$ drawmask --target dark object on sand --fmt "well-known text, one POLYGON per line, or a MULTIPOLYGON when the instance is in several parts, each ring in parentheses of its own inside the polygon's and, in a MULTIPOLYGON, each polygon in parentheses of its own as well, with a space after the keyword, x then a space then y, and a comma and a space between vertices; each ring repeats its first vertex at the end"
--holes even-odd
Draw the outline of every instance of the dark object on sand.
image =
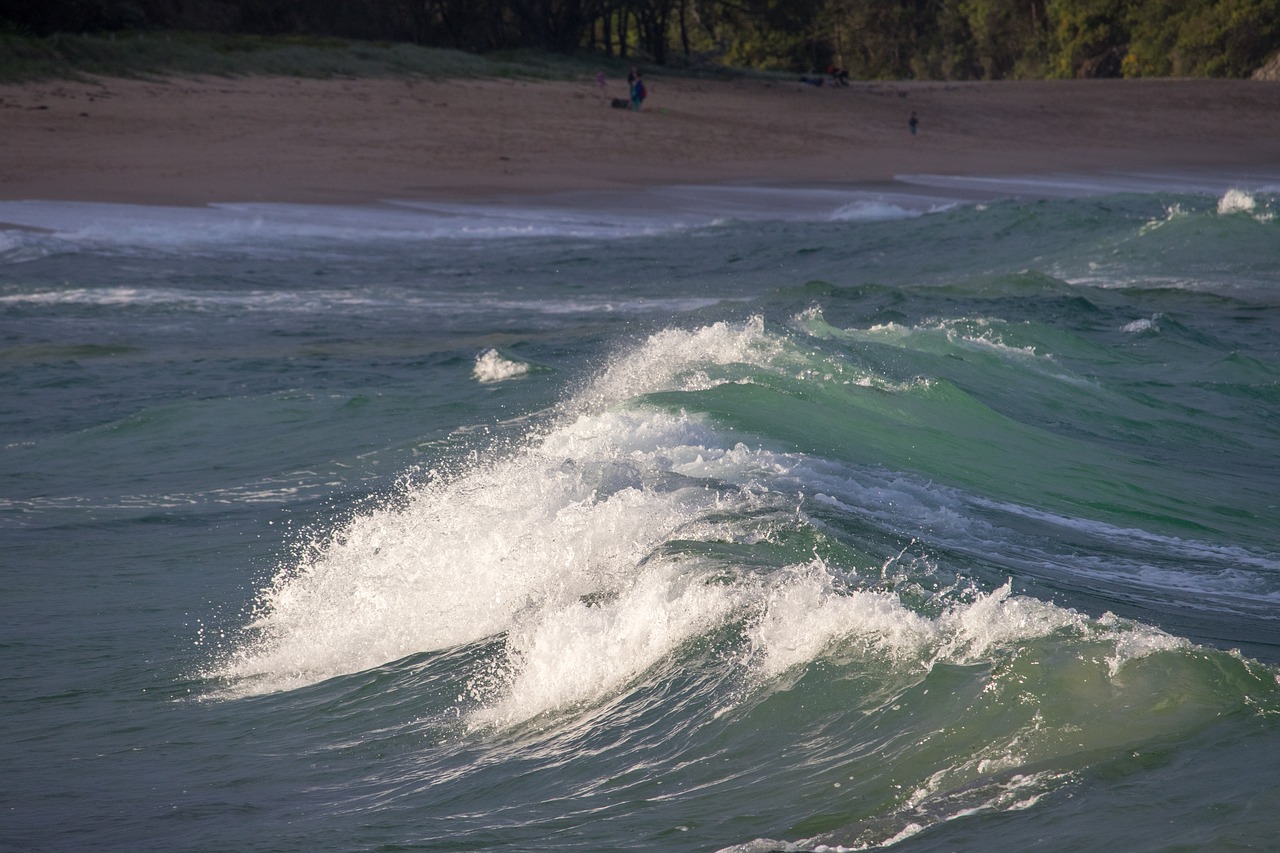
POLYGON ((613 98, 611 101, 611 107, 615 109, 627 109, 630 107, 630 103, 627 99, 619 98, 613 98))

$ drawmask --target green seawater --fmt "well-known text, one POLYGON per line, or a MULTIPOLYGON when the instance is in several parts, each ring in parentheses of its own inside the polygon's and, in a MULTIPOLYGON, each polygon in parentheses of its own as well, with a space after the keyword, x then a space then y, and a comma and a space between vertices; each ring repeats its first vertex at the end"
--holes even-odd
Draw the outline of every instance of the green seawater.
POLYGON ((0 850, 264 850, 1189 850, 1268 849, 1280 832, 1280 230, 1274 181, 1249 188, 970 199, 874 192, 684 188, 629 201, 490 207, 403 203, 353 209, 239 204, 186 210, 29 202, 0 204, 0 220, 46 230, 0 231, 0 553, 5 745, 0 850))

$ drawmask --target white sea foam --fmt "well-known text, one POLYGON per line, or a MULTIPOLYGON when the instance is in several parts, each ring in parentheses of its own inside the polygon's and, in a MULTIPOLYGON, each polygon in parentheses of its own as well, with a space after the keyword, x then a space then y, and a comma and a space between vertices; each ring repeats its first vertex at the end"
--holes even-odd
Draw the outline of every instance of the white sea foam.
POLYGON ((761 675, 770 678, 814 660, 837 640, 854 637, 863 645, 872 646, 894 658, 917 657, 936 632, 929 620, 908 610, 894 594, 880 591, 867 591, 848 594, 837 593, 832 585, 832 576, 816 563, 784 579, 766 591, 761 602, 763 613, 751 631, 750 636, 761 675))
POLYGON ((702 579, 682 572, 677 565, 664 565, 641 572, 616 598, 599 604, 576 600, 520 618, 508 635, 506 669, 511 675, 495 701, 472 714, 471 723, 478 726, 511 725, 552 709, 600 700, 674 652, 681 644, 720 625, 735 606, 733 589, 706 584, 702 579))
POLYGON ((0 222, 46 233, 28 234, 14 229, 0 230, 0 258, 14 262, 60 250, 138 250, 168 252, 253 252, 336 251, 343 246, 383 242, 415 244, 441 240, 517 240, 533 238, 622 239, 711 227, 730 220, 848 221, 898 219, 945 208, 950 200, 906 191, 898 193, 794 188, 674 186, 627 193, 573 193, 494 205, 395 199, 364 205, 322 205, 222 202, 195 208, 56 201, 0 201, 0 222))
MULTIPOLYGON (((296 250, 299 244, 319 250, 378 241, 409 243, 438 240, 478 240, 565 237, 579 239, 620 239, 711 227, 730 220, 778 220, 828 222, 882 221, 909 218, 948 209, 975 195, 1070 196, 1135 189, 1217 187, 1221 181, 1179 182, 1167 177, 1123 176, 1095 179, 1066 176, 1051 179, 906 176, 896 191, 760 187, 662 187, 631 194, 571 194, 535 201, 494 205, 396 200, 358 206, 221 202, 201 207, 172 207, 79 202, 0 201, 0 222, 45 232, 31 235, 16 230, 0 231, 0 257, 12 262, 76 248, 195 252, 296 250), (921 185, 946 193, 921 191, 921 185)), ((1252 212, 1258 206, 1255 194, 1231 188, 1220 197, 1219 213, 1252 212)))
MULTIPOLYGON (((1139 229, 1139 235, 1147 235, 1167 225, 1172 222, 1188 218, 1189 215, 1180 204, 1175 203, 1165 207, 1165 215, 1163 218, 1150 220, 1139 229)), ((1091 268, 1097 265, 1091 264, 1091 268)))
POLYGON ((847 192, 831 195, 819 191, 710 188, 669 188, 651 191, 648 198, 619 195, 594 198, 566 196, 564 200, 494 205, 396 200, 361 206, 249 203, 218 203, 197 208, 77 202, 29 201, 0 202, 0 222, 45 232, 31 235, 15 229, 0 230, 0 257, 14 262, 49 253, 59 246, 68 251, 77 248, 193 252, 295 251, 301 245, 323 252, 347 244, 363 245, 372 242, 415 243, 438 240, 480 240, 541 238, 612 239, 647 236, 711 226, 726 219, 879 219, 915 215, 931 203, 887 200, 847 192))
POLYGON ((640 346, 613 360, 597 380, 579 396, 579 403, 591 406, 608 406, 646 394, 662 390, 701 390, 738 379, 719 374, 718 367, 729 365, 748 365, 772 372, 780 371, 785 347, 783 339, 765 332, 763 318, 755 317, 744 324, 719 323, 694 330, 668 330, 654 334, 640 346))
POLYGON ((881 221, 910 218, 947 209, 957 201, 953 197, 919 191, 905 185, 895 191, 843 188, 732 186, 676 186, 656 188, 629 202, 630 207, 644 209, 654 208, 707 216, 712 222, 773 220, 822 222, 827 221, 881 221))
POLYGON ((490 383, 499 382, 525 375, 530 371, 530 364, 510 359, 504 356, 495 349, 490 348, 477 356, 472 375, 481 383, 490 383))
POLYGON ((1139 334, 1147 332, 1159 332, 1159 315, 1155 315, 1149 318, 1140 318, 1132 321, 1121 327, 1121 331, 1127 334, 1139 334))
POLYGON ((819 338, 829 338, 835 330, 826 320, 820 305, 814 304, 792 317, 792 324, 806 334, 819 338))
POLYGON ((15 264, 33 261, 47 256, 57 251, 57 241, 45 234, 28 230, 5 227, 6 223, 0 223, 0 263, 15 264))
MULTIPOLYGON (((935 319, 911 327, 896 323, 877 324, 864 329, 837 329, 826 323, 819 307, 814 306, 792 319, 793 325, 812 337, 872 341, 909 349, 932 345, 920 338, 941 332, 949 345, 988 352, 1004 360, 1026 366, 1054 380, 1088 388, 1092 383, 1063 369, 1051 353, 1038 351, 1034 344, 1020 346, 1006 342, 1004 334, 1016 334, 1007 321, 978 317, 935 319)), ((931 386, 932 380, 922 377, 906 383, 891 383, 881 375, 867 374, 856 379, 857 384, 889 391, 898 391, 931 386)))
MULTIPOLYGON (((465 300, 458 299, 450 305, 454 311, 486 315, 493 313, 525 313, 537 315, 554 315, 615 314, 683 313, 737 300, 693 296, 661 299, 621 299, 608 295, 550 299, 515 299, 490 296, 476 297, 468 295, 465 300)), ((407 295, 404 300, 410 304, 419 304, 412 295, 407 295)))
POLYGON ((1275 208, 1274 199, 1270 200, 1264 197, 1263 193, 1274 195, 1274 191, 1265 189, 1254 192, 1233 188, 1222 195, 1217 204, 1218 215, 1227 215, 1246 214, 1260 223, 1270 223, 1276 221, 1277 215, 1275 208))
MULTIPOLYGON (((671 538, 726 534, 701 519, 757 500, 749 484, 762 473, 785 469, 788 460, 738 445, 727 446, 708 425, 691 416, 612 410, 615 405, 654 389, 706 385, 704 370, 717 364, 767 363, 781 345, 756 321, 655 335, 645 346, 612 364, 557 424, 510 457, 477 465, 467 472, 414 487, 401 505, 367 513, 322 540, 264 591, 252 638, 227 658, 219 670, 241 692, 285 689, 384 663, 414 652, 447 648, 512 631, 513 660, 536 661, 539 639, 564 621, 556 614, 581 613, 580 597, 606 593, 623 601, 652 600, 655 580, 637 588, 653 549, 671 538)), ((570 677, 555 696, 530 693, 513 665, 508 678, 525 701, 510 700, 496 714, 504 718, 533 714, 579 695, 570 677)), ((629 615, 604 605, 591 616, 623 633, 629 615)), ((635 666, 618 664, 613 671, 625 679, 635 666)), ((660 640, 644 640, 642 648, 670 648, 660 640)), ((647 612, 646 619, 662 618, 659 610, 647 612)), ((677 598, 700 594, 690 587, 677 598)))
POLYGON ((1106 174, 1015 175, 1009 176, 958 176, 927 174, 902 174, 895 177, 902 184, 952 192, 963 198, 1067 198, 1130 193, 1153 193, 1170 192, 1220 195, 1234 186, 1245 185, 1261 187, 1265 191, 1275 184, 1275 173, 1182 173, 1115 172, 1106 174))
POLYGON ((651 234, 688 226, 677 218, 656 216, 638 217, 623 212, 600 216, 505 206, 400 204, 345 206, 283 204, 216 204, 203 207, 171 207, 94 203, 26 201, 0 203, 0 221, 47 230, 44 240, 54 239, 69 247, 82 246, 96 249, 131 248, 161 251, 247 251, 299 244, 323 248, 346 243, 364 244, 377 241, 408 243, 450 239, 503 239, 537 237, 613 238, 651 234))
POLYGON ((587 594, 615 588, 653 549, 725 496, 703 488, 645 489, 644 483, 659 473, 656 447, 672 452, 698 439, 704 428, 687 418, 641 418, 611 414, 575 420, 513 457, 479 466, 459 477, 418 487, 401 506, 371 512, 316 544, 313 552, 266 589, 255 627, 262 639, 246 644, 227 661, 222 673, 249 690, 279 690, 378 665, 416 652, 462 645, 513 629, 517 614, 533 609, 556 610, 587 594), (625 440, 650 446, 649 453, 625 451, 625 440))
POLYGON ((838 592, 831 585, 831 574, 813 565, 767 592, 763 603, 764 614, 752 631, 751 639, 760 661, 760 672, 769 678, 812 660, 837 642, 852 642, 865 649, 900 661, 966 663, 983 658, 992 647, 1068 629, 1081 630, 1085 620, 1078 613, 1028 598, 1012 595, 1009 584, 991 593, 977 596, 972 602, 956 604, 936 618, 924 617, 907 608, 895 594, 877 590, 838 592))
POLYGON ((864 221, 887 221, 917 217, 933 211, 909 208, 898 204, 875 200, 860 200, 843 205, 831 214, 831 221, 853 222, 864 221))
POLYGON ((366 312, 381 316, 392 305, 445 317, 489 316, 495 313, 524 313, 533 315, 642 314, 690 311, 720 303, 720 299, 693 297, 673 299, 621 300, 608 297, 562 299, 520 299, 481 297, 468 293, 433 293, 388 285, 370 285, 365 287, 329 290, 317 289, 304 291, 184 289, 168 287, 134 287, 118 286, 65 288, 33 290, 0 295, 0 304, 17 305, 172 306, 194 311, 238 311, 289 314, 321 313, 339 310, 347 314, 366 312))
POLYGON ((1053 360, 1051 355, 1038 353, 1034 345, 1018 346, 1006 343, 1002 334, 1010 325, 1007 321, 982 317, 945 318, 937 321, 935 328, 944 332, 949 340, 962 343, 967 346, 990 350, 1005 356, 1026 357, 1036 359, 1053 360))
POLYGON ((1251 213, 1257 206, 1257 201, 1251 193, 1240 189, 1232 188, 1222 195, 1217 204, 1217 212, 1221 215, 1229 215, 1237 213, 1251 213))
MULTIPOLYGON (((477 462, 465 471, 412 484, 399 502, 361 515, 315 541, 264 590, 249 635, 213 668, 231 696, 295 688, 418 653, 498 639, 502 650, 492 668, 477 673, 462 701, 474 726, 509 726, 569 707, 588 706, 625 689, 696 638, 735 622, 743 624, 742 678, 760 685, 800 670, 837 648, 888 658, 894 665, 924 672, 939 662, 966 664, 1045 636, 1090 637, 1089 621, 1074 611, 1012 593, 1009 583, 990 593, 957 598, 930 615, 918 612, 887 587, 850 588, 833 580, 866 571, 876 578, 890 567, 827 566, 822 560, 765 573, 735 572, 663 550, 667 542, 755 542, 761 514, 786 525, 808 525, 796 488, 820 484, 829 505, 896 518, 929 515, 967 546, 975 543, 974 521, 956 515, 961 502, 930 485, 877 479, 878 487, 851 483, 847 469, 795 453, 774 452, 727 439, 707 418, 637 406, 636 397, 652 391, 729 382, 728 366, 785 372, 796 353, 755 320, 657 334, 610 364, 557 421, 507 456, 477 462)), ((1161 647, 1105 625, 1120 640, 1110 650, 1116 672, 1137 654, 1161 647)))
POLYGON ((1187 641, 1150 627, 1120 620, 1112 614, 1108 613, 1100 617, 1098 624, 1104 629, 1114 634, 1114 653, 1106 659, 1109 674, 1114 678, 1127 663, 1161 652, 1185 649, 1190 645, 1187 641))
POLYGON ((1131 191, 1149 192, 1183 186, 1185 180, 1172 178, 1156 178, 1127 174, 1098 175, 1062 174, 1057 175, 975 176, 956 176, 929 174, 900 174, 895 179, 905 184, 949 191, 984 198, 1026 197, 1031 198, 1066 198, 1131 191))
POLYGON ((0 303, 15 304, 43 304, 109 306, 177 306, 196 311, 228 309, 280 313, 309 313, 339 309, 348 311, 378 304, 379 300, 373 294, 347 290, 296 292, 287 293, 275 290, 226 291, 206 290, 188 290, 160 287, 145 288, 113 286, 109 287, 87 287, 28 291, 0 296, 0 303))

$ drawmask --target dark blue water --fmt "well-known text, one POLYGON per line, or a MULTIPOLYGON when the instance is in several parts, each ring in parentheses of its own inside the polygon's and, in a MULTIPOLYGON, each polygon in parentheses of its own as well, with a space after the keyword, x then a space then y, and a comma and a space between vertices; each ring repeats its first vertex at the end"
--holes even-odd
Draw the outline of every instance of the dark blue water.
POLYGON ((0 266, 0 572, 1 850, 368 850, 1267 849, 1280 832, 1280 235, 1276 183, 1233 188, 1141 188, 959 198, 957 188, 887 192, 671 188, 622 202, 582 198, 541 206, 384 205, 365 208, 237 205, 188 210, 43 203, 0 203, 0 266))

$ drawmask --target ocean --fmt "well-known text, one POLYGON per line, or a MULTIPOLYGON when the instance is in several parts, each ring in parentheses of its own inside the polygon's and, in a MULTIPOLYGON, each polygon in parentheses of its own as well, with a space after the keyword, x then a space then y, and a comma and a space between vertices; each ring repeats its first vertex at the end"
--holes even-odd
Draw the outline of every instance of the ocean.
POLYGON ((674 187, 474 204, 395 201, 361 207, 251 204, 182 208, 30 201, 0 203, 0 571, 0 849, 172 851, 704 851, 1273 850, 1280 835, 1280 177, 1128 176, 999 181, 918 176, 864 188, 674 187))

